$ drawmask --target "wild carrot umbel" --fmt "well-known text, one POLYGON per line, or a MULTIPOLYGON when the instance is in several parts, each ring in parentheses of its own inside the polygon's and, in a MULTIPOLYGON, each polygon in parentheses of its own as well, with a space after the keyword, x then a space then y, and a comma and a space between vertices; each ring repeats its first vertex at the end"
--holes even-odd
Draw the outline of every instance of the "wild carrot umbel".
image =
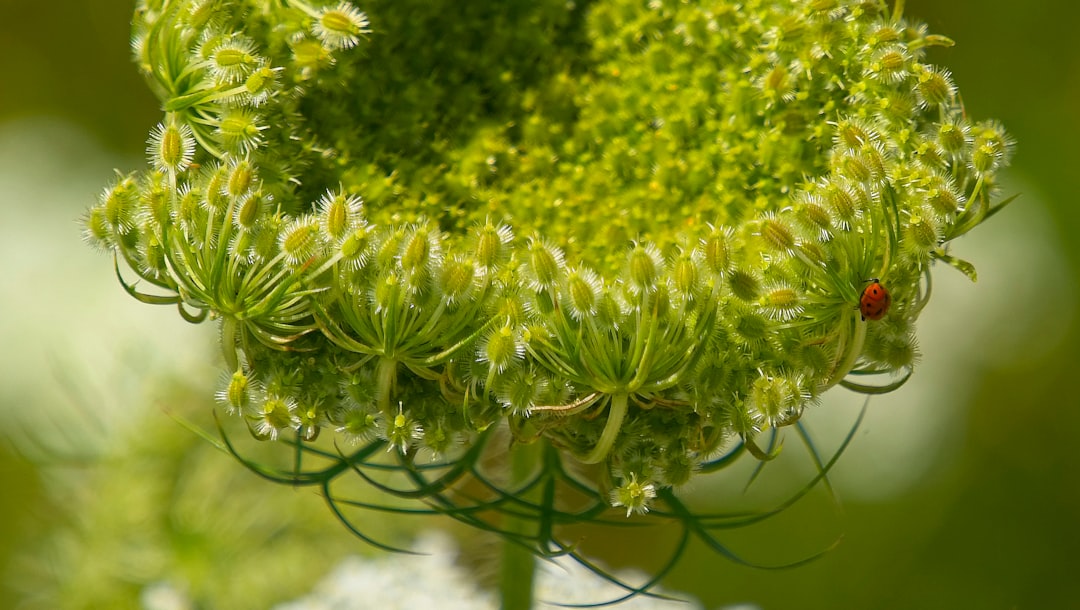
POLYGON ((386 491, 427 502, 464 522, 512 537, 540 553, 565 552, 555 525, 597 518, 607 506, 683 521, 697 537, 731 522, 688 513, 672 488, 729 463, 724 451, 769 458, 776 429, 793 425, 835 385, 870 394, 898 388, 919 358, 913 324, 929 299, 933 262, 944 261, 975 277, 971 265, 952 256, 949 244, 1001 209, 996 180, 1013 147, 1000 125, 967 117, 949 71, 924 62, 927 48, 953 44, 878 0, 689 3, 612 0, 582 4, 555 0, 485 6, 411 0, 338 3, 145 0, 136 13, 134 47, 139 62, 166 113, 149 140, 149 168, 119 178, 87 216, 87 236, 141 278, 142 286, 120 281, 140 301, 177 305, 186 319, 219 323, 227 372, 218 398, 260 438, 287 438, 301 454, 331 460, 328 469, 281 474, 288 481, 322 485, 347 472, 363 473, 377 449, 387 448, 411 483, 386 491), (498 434, 517 444, 543 443, 539 469, 508 490, 481 471, 478 456, 498 434), (465 475, 489 485, 490 496, 465 503, 445 491, 465 475), (361 447, 343 455, 310 444, 322 431, 361 447), (499 529, 498 512, 536 521, 532 534, 499 529), (591 500, 573 510, 560 506, 554 490, 565 487, 591 500), (600 465, 588 481, 567 474, 568 460, 600 465), (869 310, 864 292, 870 279, 890 300, 869 310), (414 458, 433 454, 441 470, 425 470, 414 458), (867 374, 886 375, 882 387, 857 381, 867 374))

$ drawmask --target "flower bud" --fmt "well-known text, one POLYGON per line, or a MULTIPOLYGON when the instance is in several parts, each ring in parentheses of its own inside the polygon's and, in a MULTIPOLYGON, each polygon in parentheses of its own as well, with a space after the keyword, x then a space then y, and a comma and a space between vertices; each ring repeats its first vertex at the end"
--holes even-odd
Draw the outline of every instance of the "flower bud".
POLYGON ((103 249, 110 249, 114 247, 112 230, 107 219, 105 210, 103 206, 95 206, 87 211, 82 218, 84 227, 83 234, 85 241, 95 247, 103 249))
POLYGON ((101 197, 102 220, 106 223, 116 232, 120 234, 127 234, 135 227, 135 219, 138 207, 138 191, 135 181, 129 177, 125 177, 120 182, 104 191, 101 197))
POLYGON ((821 197, 815 194, 804 193, 799 198, 794 210, 796 220, 820 241, 825 241, 830 238, 833 230, 832 219, 830 212, 826 207, 821 197))
POLYGON ((855 224, 863 209, 863 203, 860 199, 861 189, 857 192, 854 186, 842 181, 828 181, 823 184, 823 192, 824 200, 833 216, 837 226, 843 230, 850 230, 855 224))
POLYGON ((922 107, 927 108, 937 107, 951 102, 955 93, 955 86, 948 71, 939 69, 929 66, 920 65, 917 69, 917 79, 916 90, 922 107))
POLYGON ((152 165, 159 171, 164 173, 171 172, 177 173, 185 171, 190 165, 194 156, 195 142, 191 129, 187 124, 181 124, 171 121, 167 123, 159 123, 151 132, 147 145, 147 154, 152 165))
POLYGON ((203 238, 207 219, 207 211, 201 204, 205 194, 199 190, 185 186, 180 191, 176 214, 178 222, 189 239, 200 243, 203 238))
POLYGON ((233 160, 229 166, 227 179, 223 189, 224 193, 234 198, 238 198, 244 195, 252 188, 256 178, 255 169, 250 160, 246 157, 233 160))
POLYGON ((441 267, 438 278, 438 286, 441 297, 447 304, 454 304, 468 300, 476 287, 476 267, 473 259, 461 256, 455 256, 446 261, 441 267))
POLYGON ((377 435, 379 422, 377 416, 358 406, 354 406, 345 410, 341 416, 341 420, 336 430, 343 433, 347 441, 355 445, 369 442, 377 435))
POLYGON ((373 234, 371 229, 365 225, 361 225, 351 232, 341 243, 339 250, 342 259, 350 270, 355 271, 364 267, 371 253, 373 234))
POLYGON ((210 168, 206 181, 205 196, 205 202, 208 209, 216 211, 224 211, 228 205, 227 189, 231 172, 229 166, 218 166, 210 168))
POLYGON ((550 244, 544 239, 533 237, 528 240, 526 271, 531 287, 538 290, 554 287, 561 275, 564 262, 563 254, 560 249, 550 244))
POLYGON ((947 177, 936 175, 930 179, 924 195, 927 202, 938 215, 943 218, 949 218, 958 211, 960 206, 964 201, 962 196, 947 177))
POLYGON ((882 326, 878 332, 871 333, 867 338, 865 346, 865 356, 876 362, 881 363, 891 369, 899 369, 914 365, 919 357, 919 353, 915 337, 911 334, 902 330, 882 326))
POLYGON ((564 303, 572 318, 579 321, 595 315, 597 303, 599 301, 602 284, 598 275, 589 268, 579 266, 568 271, 563 284, 564 303))
POLYGON ((440 234, 425 223, 414 227, 406 233, 398 259, 401 267, 407 274, 425 274, 431 266, 437 263, 441 255, 440 234))
POLYGON ((744 301, 750 302, 757 298, 760 290, 760 285, 756 277, 750 273, 742 270, 736 270, 729 275, 729 284, 734 295, 744 301))
POLYGON ((144 210, 145 215, 158 227, 166 227, 171 224, 170 187, 164 183, 163 176, 157 173, 149 175, 140 195, 140 202, 144 210))
POLYGON ((341 238, 356 224, 362 220, 363 208, 363 201, 361 197, 354 195, 349 195, 340 190, 336 193, 328 190, 315 204, 326 235, 333 240, 337 240, 341 238))
POLYGON ((995 170, 1001 157, 1001 151, 986 141, 977 139, 973 148, 971 159, 971 168, 978 174, 986 174, 995 170))
POLYGON ((252 390, 250 378, 242 371, 238 370, 228 377, 225 387, 217 393, 217 398, 225 407, 229 413, 239 413, 246 409, 251 402, 252 396, 252 390))
POLYGON ((632 294, 651 293, 655 292, 658 286, 660 277, 664 270, 663 260, 659 251, 654 244, 643 245, 638 242, 630 251, 627 258, 627 286, 632 294))
POLYGON ((878 141, 880 136, 870 125, 863 120, 855 118, 850 118, 839 121, 836 126, 835 145, 843 150, 856 151, 866 144, 878 141))
POLYGON ((248 109, 242 108, 234 108, 223 111, 217 122, 215 134, 223 147, 230 153, 242 155, 246 155, 260 147, 263 143, 261 132, 267 129, 266 125, 260 124, 258 114, 248 109))
POLYGON ((524 357, 525 347, 517 333, 507 324, 490 332, 480 343, 478 356, 480 361, 488 363, 495 372, 502 373, 516 361, 524 357))
POLYGON ((508 225, 495 225, 488 221, 483 225, 476 228, 474 232, 475 247, 474 255, 481 270, 489 274, 509 259, 510 253, 509 246, 513 239, 513 233, 508 225))
POLYGON ((729 428, 735 433, 744 438, 752 438, 761 432, 762 426, 762 415, 760 411, 741 401, 725 404, 721 415, 729 428))
POLYGON ((797 242, 793 231, 785 219, 770 214, 762 218, 758 224, 757 233, 770 251, 780 254, 790 254, 794 249, 797 242))
POLYGON ((279 87, 277 80, 278 75, 282 70, 282 68, 271 68, 266 64, 251 73, 246 80, 244 86, 247 94, 245 101, 251 105, 257 107, 263 105, 279 87))
POLYGON ((166 262, 164 246, 156 236, 151 234, 144 239, 142 256, 148 272, 159 277, 165 276, 168 272, 168 266, 166 262))
POLYGON ((282 431, 295 430, 299 425, 299 419, 296 415, 296 401, 290 397, 283 397, 272 395, 266 397, 262 404, 254 408, 253 412, 247 417, 253 426, 253 431, 257 438, 275 440, 282 431))
POLYGON ((372 294, 372 299, 377 312, 384 312, 397 307, 400 299, 400 287, 401 281, 398 275, 387 270, 376 282, 372 294))
POLYGON ((256 225, 254 236, 250 249, 250 257, 252 261, 269 261, 278 253, 283 220, 277 215, 266 217, 256 225))
POLYGON ((937 133, 937 140, 943 150, 950 154, 955 155, 961 153, 966 147, 970 137, 968 126, 962 123, 946 122, 939 126, 937 133))
POLYGON ((237 225, 241 228, 249 230, 253 229, 256 223, 263 217, 272 201, 272 196, 264 193, 261 190, 251 193, 243 199, 235 218, 237 225))
POLYGON ((901 243, 906 251, 920 258, 928 254, 931 250, 939 245, 940 237, 939 226, 930 215, 922 213, 917 209, 912 209, 908 215, 907 221, 904 223, 901 243))
POLYGON ((764 341, 768 335, 770 326, 767 320, 763 317, 750 311, 735 311, 733 317, 733 322, 732 326, 738 336, 745 344, 756 347, 760 346, 764 341))
POLYGON ((867 70, 867 77, 886 84, 896 84, 901 82, 909 76, 909 57, 907 52, 901 45, 890 45, 873 52, 867 70))
POLYGON ((497 389, 497 395, 500 403, 516 414, 527 415, 530 408, 536 405, 550 391, 551 381, 545 374, 530 367, 518 367, 507 376, 501 379, 497 389))
POLYGON ((240 35, 211 38, 200 52, 206 59, 214 80, 223 84, 234 84, 245 80, 250 73, 265 61, 257 56, 255 44, 248 38, 240 35))
POLYGON ((716 275, 724 275, 729 271, 732 265, 731 258, 731 240, 734 232, 729 228, 710 226, 710 233, 701 240, 700 246, 704 264, 707 270, 716 275))
POLYGON ((671 264, 671 280, 673 288, 682 299, 692 299, 696 297, 701 289, 702 283, 699 260, 700 254, 695 251, 681 251, 671 264))
POLYGON ((321 246, 319 226, 317 220, 310 216, 305 216, 295 220, 286 227, 280 237, 280 248, 285 257, 286 262, 291 266, 298 266, 305 263, 318 254, 321 246))
POLYGON ((767 423, 771 426, 777 426, 786 424, 798 418, 808 396, 801 386, 801 378, 780 374, 773 375, 761 374, 752 384, 748 400, 750 407, 761 413, 767 423))
POLYGON ((766 289, 758 301, 759 306, 764 314, 770 319, 785 322, 797 317, 803 310, 798 292, 792 288, 784 286, 778 286, 766 289))
POLYGON ((984 123, 977 126, 973 130, 974 139, 971 160, 971 166, 977 174, 985 174, 995 170, 1008 159, 1012 143, 1001 127, 995 123, 984 123))
POLYGON ((315 19, 312 29, 315 34, 329 50, 352 48, 359 42, 359 36, 370 32, 368 17, 348 2, 341 2, 334 7, 322 9, 315 19))
POLYGON ((432 459, 438 459, 446 454, 455 444, 456 436, 452 430, 447 429, 443 421, 439 421, 437 425, 429 428, 423 429, 422 436, 423 446, 432 453, 432 459))

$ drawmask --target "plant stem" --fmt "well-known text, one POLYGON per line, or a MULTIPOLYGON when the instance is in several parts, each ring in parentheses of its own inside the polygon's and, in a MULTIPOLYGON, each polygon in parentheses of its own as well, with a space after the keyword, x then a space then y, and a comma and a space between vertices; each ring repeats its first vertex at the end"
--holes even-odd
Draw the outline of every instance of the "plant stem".
POLYGON ((598 463, 607 457, 621 428, 622 423, 628 409, 628 393, 619 391, 611 396, 607 421, 599 439, 593 449, 586 455, 579 458, 584 464, 594 464, 598 463))
MULTIPOLYGON (((502 560, 499 588, 502 610, 530 610, 533 604, 535 563, 535 555, 528 549, 506 537, 503 541, 502 560)), ((510 489, 515 489, 523 485, 534 472, 541 455, 542 443, 533 443, 526 445, 514 445, 510 451, 510 489)), ((508 516, 504 526, 506 530, 512 534, 519 534, 529 537, 535 524, 526 519, 508 516)))

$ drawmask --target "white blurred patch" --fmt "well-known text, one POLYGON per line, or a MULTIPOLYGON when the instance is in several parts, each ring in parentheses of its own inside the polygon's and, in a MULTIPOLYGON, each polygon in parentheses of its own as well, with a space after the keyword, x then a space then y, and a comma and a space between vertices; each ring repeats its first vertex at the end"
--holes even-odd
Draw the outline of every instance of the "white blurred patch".
MULTIPOLYGON (((343 561, 304 598, 276 606, 274 610, 358 610, 362 608, 377 608, 381 610, 405 610, 431 608, 442 610, 493 610, 499 607, 494 595, 479 588, 471 574, 456 563, 456 548, 451 539, 441 532, 433 531, 422 535, 414 546, 421 556, 384 555, 374 559, 351 557, 343 561)), ((607 601, 625 595, 625 590, 608 583, 572 560, 561 558, 551 562, 537 562, 535 597, 537 608, 559 608, 563 604, 587 604, 607 601)), ((694 601, 672 601, 639 596, 613 607, 622 610, 696 610, 702 607, 694 601)), ((632 583, 644 583, 648 577, 642 573, 619 571, 616 576, 632 583)), ((657 591, 675 597, 685 599, 683 594, 657 591)))
POLYGON ((181 320, 175 308, 140 304, 125 293, 115 278, 111 256, 96 251, 82 242, 80 217, 114 176, 114 168, 129 171, 146 165, 142 158, 115 159, 77 127, 45 116, 0 123, 0 199, 4 206, 4 220, 0 225, 0 258, 5 264, 0 280, 0 412, 5 432, 17 446, 32 453, 41 448, 27 442, 30 437, 54 450, 98 451, 115 430, 135 424, 151 405, 145 401, 153 392, 149 384, 180 374, 216 375, 209 359, 214 330, 208 323, 198 328, 181 320))
POLYGON ((140 594, 140 605, 145 610, 194 610, 196 606, 182 590, 169 582, 157 582, 146 587, 140 594))

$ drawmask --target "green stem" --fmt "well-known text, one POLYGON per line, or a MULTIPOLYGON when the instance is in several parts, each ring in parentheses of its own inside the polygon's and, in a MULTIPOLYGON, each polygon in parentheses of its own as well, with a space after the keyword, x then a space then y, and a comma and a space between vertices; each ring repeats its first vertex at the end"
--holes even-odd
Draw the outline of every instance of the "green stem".
POLYGON ((607 422, 595 447, 586 455, 578 459, 586 464, 594 464, 598 463, 607 457, 621 428, 623 420, 628 410, 628 393, 620 392, 611 396, 607 422))
POLYGON ((395 391, 397 371, 397 362, 384 356, 380 358, 377 367, 376 394, 378 405, 383 414, 388 417, 393 417, 394 413, 391 404, 395 391))
POLYGON ((224 358, 230 372, 235 372, 240 370, 239 357, 236 344, 237 336, 237 323, 235 319, 227 316, 222 318, 221 337, 221 347, 224 358))
MULTIPOLYGON (((862 353, 864 343, 866 336, 867 324, 865 320, 854 320, 855 313, 849 315, 849 321, 853 321, 854 325, 854 335, 850 337, 850 341, 845 346, 844 356, 842 360, 833 372, 824 389, 828 389, 841 382, 853 368, 858 358, 862 353)), ((849 333, 844 332, 845 336, 849 333)))
MULTIPOLYGON (((530 610, 533 604, 535 565, 535 557, 529 549, 506 538, 502 544, 502 562, 500 574, 499 591, 502 610, 530 610)), ((540 460, 542 444, 538 442, 526 445, 518 444, 510 448, 510 489, 524 485, 533 474, 540 460)), ((504 526, 511 535, 518 534, 525 537, 532 537, 535 523, 526 518, 508 516, 504 526)))

